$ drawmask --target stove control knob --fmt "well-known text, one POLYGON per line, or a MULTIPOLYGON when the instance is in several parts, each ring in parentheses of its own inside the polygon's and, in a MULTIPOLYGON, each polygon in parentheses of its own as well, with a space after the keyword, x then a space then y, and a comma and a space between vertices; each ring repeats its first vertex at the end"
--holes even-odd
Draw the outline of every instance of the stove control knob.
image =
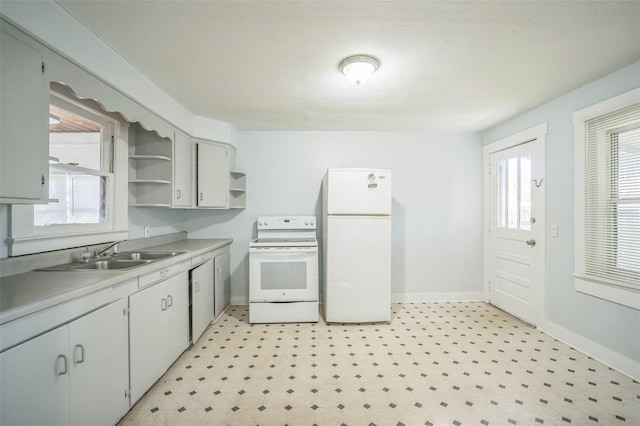
POLYGON ((310 224, 309 221, 310 220, 305 220, 305 225, 309 226, 308 225, 310 224))

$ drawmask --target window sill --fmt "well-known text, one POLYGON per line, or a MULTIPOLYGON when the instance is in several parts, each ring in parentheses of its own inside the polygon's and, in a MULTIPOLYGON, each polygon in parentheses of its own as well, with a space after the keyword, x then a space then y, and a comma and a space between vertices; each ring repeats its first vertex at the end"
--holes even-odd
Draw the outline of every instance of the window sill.
POLYGON ((640 290, 631 288, 613 285, 586 278, 582 276, 574 275, 574 287, 576 291, 596 297, 638 310, 640 310, 640 290))

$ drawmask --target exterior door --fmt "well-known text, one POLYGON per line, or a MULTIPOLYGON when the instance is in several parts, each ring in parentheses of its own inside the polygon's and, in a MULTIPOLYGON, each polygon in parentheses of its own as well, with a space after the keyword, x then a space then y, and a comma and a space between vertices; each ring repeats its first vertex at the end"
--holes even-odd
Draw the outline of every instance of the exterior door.
POLYGON ((533 325, 544 315, 544 274, 541 275, 540 262, 544 263, 544 195, 543 186, 544 154, 544 139, 533 139, 489 154, 489 176, 488 180, 489 192, 488 225, 489 235, 488 254, 486 262, 490 303, 533 325))

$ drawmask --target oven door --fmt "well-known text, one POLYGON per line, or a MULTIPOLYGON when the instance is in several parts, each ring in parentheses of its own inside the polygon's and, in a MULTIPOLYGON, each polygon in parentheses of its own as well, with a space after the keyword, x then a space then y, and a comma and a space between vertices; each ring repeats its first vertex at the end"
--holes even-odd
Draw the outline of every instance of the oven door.
POLYGON ((304 301, 318 301, 318 256, 317 247, 251 247, 250 252, 250 286, 249 290, 250 302, 281 302, 304 301))

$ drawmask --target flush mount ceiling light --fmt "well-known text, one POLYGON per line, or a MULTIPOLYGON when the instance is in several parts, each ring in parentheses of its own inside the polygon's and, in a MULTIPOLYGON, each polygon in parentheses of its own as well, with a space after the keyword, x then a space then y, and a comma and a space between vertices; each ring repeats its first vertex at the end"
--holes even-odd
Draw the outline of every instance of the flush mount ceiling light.
POLYGON ((373 73, 379 66, 379 61, 374 57, 366 55, 355 55, 344 59, 339 65, 339 69, 346 77, 350 81, 358 85, 370 78, 373 73))

